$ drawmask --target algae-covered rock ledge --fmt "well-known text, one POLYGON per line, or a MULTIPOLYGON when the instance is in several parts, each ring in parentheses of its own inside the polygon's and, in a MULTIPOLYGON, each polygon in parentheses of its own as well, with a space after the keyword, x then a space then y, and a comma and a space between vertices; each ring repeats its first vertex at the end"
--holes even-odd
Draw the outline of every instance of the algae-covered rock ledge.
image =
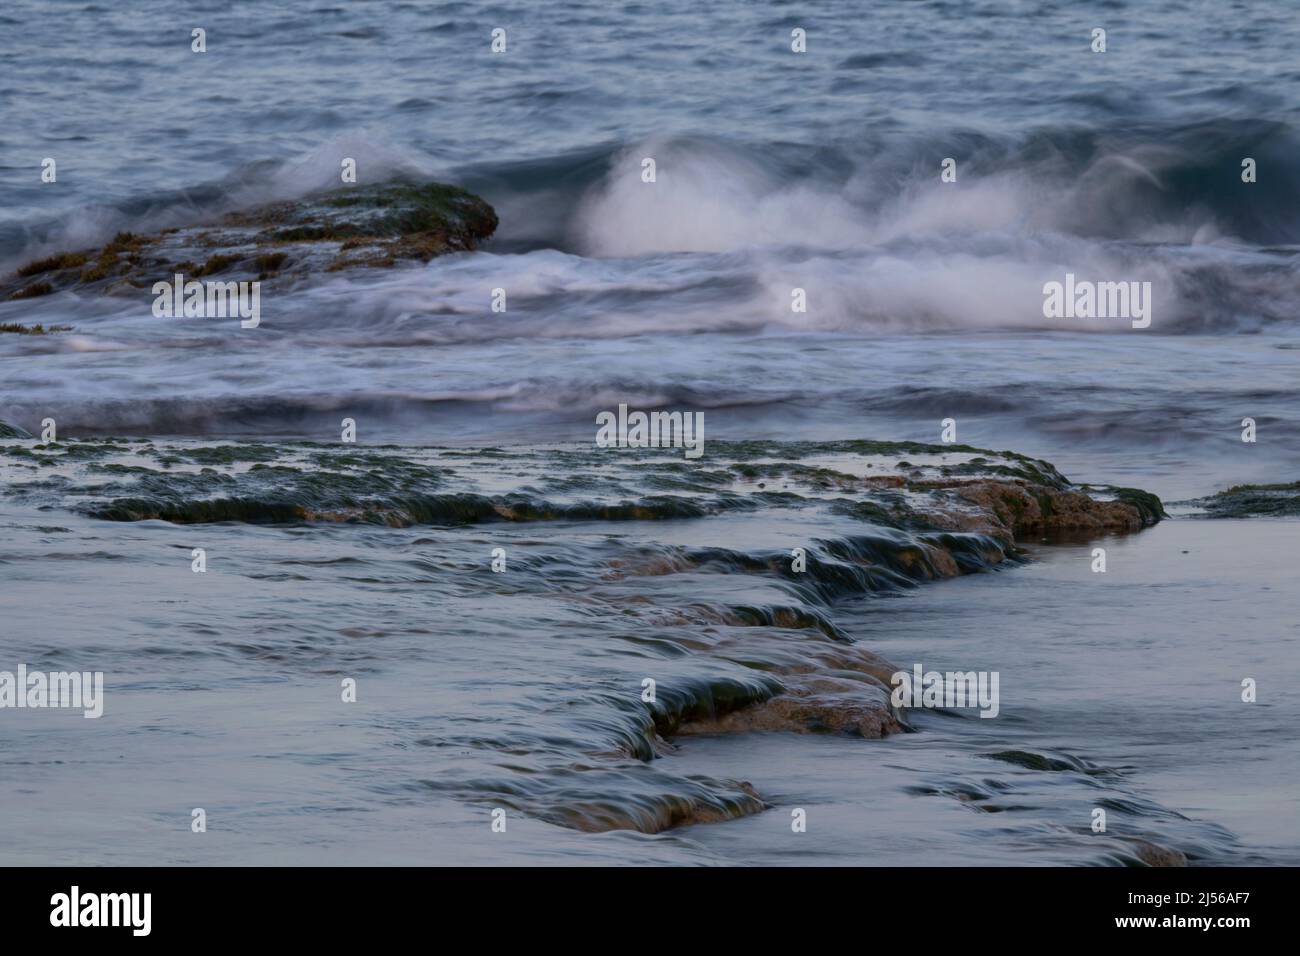
POLYGON ((36 444, 22 427, 0 422, 0 438, 29 439, 27 444, 0 446, 0 468, 9 496, 73 508, 98 518, 126 521, 160 519, 180 524, 233 520, 253 523, 306 522, 356 522, 394 526, 561 520, 637 521, 686 519, 817 506, 867 525, 913 533, 945 533, 992 539, 999 549, 1013 549, 1019 536, 1062 532, 1103 534, 1141 530, 1166 516, 1159 497, 1133 488, 1072 484, 1047 461, 966 446, 867 441, 796 442, 724 441, 710 443, 710 460, 698 466, 655 451, 611 455, 603 449, 526 447, 483 450, 387 446, 349 446, 305 441, 245 442, 104 438, 36 444), (554 475, 556 462, 564 464, 563 476, 554 475))
POLYGON ((1196 508, 1206 517, 1219 518, 1250 518, 1254 517, 1287 518, 1300 517, 1300 481, 1285 483, 1255 484, 1236 485, 1212 495, 1185 503, 1196 508))
MULTIPOLYGON (((433 591, 448 577, 473 577, 494 589, 515 587, 472 555, 447 547, 457 526, 489 524, 510 548, 511 570, 539 576, 563 616, 632 636, 638 660, 695 658, 699 669, 663 671, 653 698, 595 687, 582 693, 605 705, 583 759, 520 778, 500 767, 467 780, 452 773, 417 785, 470 803, 484 800, 581 833, 631 829, 646 834, 762 814, 779 802, 747 779, 708 775, 674 776, 655 758, 694 746, 698 738, 749 734, 830 735, 868 741, 919 729, 891 699, 892 676, 907 667, 870 649, 840 612, 868 598, 1020 562, 1017 537, 1054 531, 1106 534, 1139 530, 1165 516, 1159 498, 1133 489, 1075 485, 1042 459, 966 446, 870 441, 713 441, 705 459, 687 463, 672 449, 611 450, 580 444, 480 448, 346 444, 309 441, 86 438, 47 442, 0 422, 0 502, 17 510, 69 512, 83 529, 98 521, 168 521, 169 542, 183 555, 210 538, 212 522, 292 526, 298 549, 306 525, 365 527, 400 574, 433 591), (599 548, 571 559, 562 530, 537 527, 543 522, 601 525, 599 548), (636 786, 635 800, 600 797, 636 786), (418 537, 402 532, 417 525, 437 528, 418 537)), ((1162 862, 1179 858, 1153 843, 1124 849, 1124 860, 1162 862)), ((1016 756, 1020 766, 1051 771, 1073 765, 1016 756)), ((527 758, 547 768, 554 736, 527 758)))
POLYGON ((30 299, 69 290, 81 293, 129 294, 182 274, 186 279, 263 280, 291 279, 355 268, 387 268, 402 262, 425 262, 438 255, 475 249, 495 232, 499 219, 488 202, 460 188, 436 182, 395 181, 374 185, 354 186, 225 214, 214 220, 142 235, 123 231, 101 247, 64 252, 28 262, 0 281, 0 301, 30 299))

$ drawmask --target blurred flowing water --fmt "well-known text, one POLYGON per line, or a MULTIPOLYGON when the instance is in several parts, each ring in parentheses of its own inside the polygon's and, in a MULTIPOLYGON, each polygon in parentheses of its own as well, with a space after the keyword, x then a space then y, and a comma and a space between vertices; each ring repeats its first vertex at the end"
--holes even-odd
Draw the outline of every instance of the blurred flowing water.
MULTIPOLYGON (((482 250, 385 272, 330 274, 264 299, 262 327, 152 317, 148 299, 50 297, 0 304, 0 322, 72 326, 56 336, 0 335, 0 419, 35 431, 53 416, 63 437, 336 442, 340 418, 356 418, 360 444, 554 449, 475 465, 482 486, 569 475, 570 447, 592 443, 595 413, 618 406, 704 410, 708 439, 938 441, 940 419, 956 417, 960 442, 1047 458, 1074 480, 1143 487, 1173 502, 1242 483, 1300 478, 1297 299, 1300 292, 1299 21, 1288 3, 886 3, 599 3, 68 3, 10 0, 0 25, 0 272, 40 256, 330 186, 350 156, 364 182, 404 173, 462 183, 496 206, 502 228, 482 250), (1153 322, 1043 318, 1041 285, 1066 275, 1153 283, 1153 322), (207 30, 208 54, 190 52, 192 28, 207 30), (939 182, 943 158, 957 158, 958 182, 939 182), (493 28, 507 29, 507 54, 489 52, 493 28), (1107 53, 1089 51, 1092 28, 1107 29, 1107 53), (791 288, 807 289, 808 312, 791 312, 791 288), (807 30, 808 53, 790 53, 793 28, 807 30), (45 156, 58 160, 57 184, 38 177, 45 156), (1242 158, 1258 161, 1258 183, 1241 182, 1242 158), (1259 442, 1240 441, 1242 418, 1256 419, 1259 442), (645 156, 658 163, 654 187, 639 180, 645 156), (496 287, 509 293, 508 312, 489 310, 496 287)), ((726 548, 751 556, 861 533, 864 522, 803 506, 638 522, 605 518, 468 526, 113 523, 11 494, 0 496, 0 664, 105 670, 107 715, 0 711, 0 802, 9 823, 3 862, 488 862, 1133 863, 1125 834, 1177 849, 1197 863, 1298 862, 1296 726, 1296 521, 1177 519, 1107 546, 1108 574, 1089 572, 1090 544, 1031 544, 1032 561, 992 573, 821 602, 761 573, 682 571, 610 587, 608 569, 647 549, 726 548), (920 714, 915 732, 881 740, 768 733, 689 737, 655 760, 608 757, 650 672, 667 685, 747 678, 762 668, 672 650, 685 627, 641 611, 688 605, 811 609, 864 646, 902 665, 1003 673, 998 720, 920 714), (565 807, 635 816, 667 794, 744 800, 717 780, 748 781, 770 810, 652 834, 574 830, 565 807), (493 547, 524 556, 503 576, 486 569, 493 547), (188 551, 202 545, 214 556, 207 575, 190 573, 188 551), (489 831, 488 807, 512 808, 508 835, 489 831), (208 809, 210 833, 189 833, 190 808, 208 809), (341 677, 358 678, 358 703, 339 704, 341 677), (1259 702, 1240 704, 1241 678, 1259 679, 1259 702), (1110 833, 1090 833, 1092 808, 1107 808, 1110 833), (808 833, 790 833, 791 808, 808 810, 808 833)), ((604 501, 659 491, 628 478, 589 496, 604 501)), ((800 629, 766 624, 765 635, 797 642, 800 629)))

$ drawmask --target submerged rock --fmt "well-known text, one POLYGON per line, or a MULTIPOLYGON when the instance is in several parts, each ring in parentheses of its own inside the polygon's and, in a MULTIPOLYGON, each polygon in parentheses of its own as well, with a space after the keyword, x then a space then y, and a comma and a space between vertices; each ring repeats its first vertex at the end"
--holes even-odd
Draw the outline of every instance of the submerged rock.
POLYGON ((758 813, 770 808, 749 782, 700 776, 684 777, 661 772, 648 765, 614 761, 608 763, 555 766, 519 777, 500 775, 466 781, 450 780, 422 781, 422 787, 460 797, 464 801, 504 807, 559 826, 587 833, 629 830, 652 834, 679 827, 727 821, 758 813))
POLYGON ((1140 838, 1126 838, 1126 842, 1132 847, 1133 853, 1141 863, 1151 867, 1185 867, 1189 864, 1186 856, 1183 852, 1175 848, 1165 847, 1140 838))
POLYGON ((765 731, 804 733, 835 733, 874 739, 903 730, 897 715, 890 707, 888 690, 882 685, 837 676, 795 675, 786 678, 783 693, 745 709, 730 712, 721 716, 701 718, 685 724, 677 731, 682 735, 714 734, 765 731))
POLYGON ((399 181, 367 186, 355 186, 224 215, 217 221, 143 235, 123 232, 101 248, 61 253, 28 263, 0 281, 0 300, 27 299, 66 290, 114 293, 133 292, 181 274, 188 280, 219 276, 223 280, 266 280, 297 277, 358 267, 388 267, 402 261, 423 262, 443 253, 471 250, 491 236, 499 223, 495 212, 483 199, 456 187, 439 183, 399 181))
POLYGON ((705 777, 691 780, 673 780, 671 791, 618 799, 602 799, 586 794, 564 794, 565 799, 535 812, 540 818, 559 825, 590 833, 629 829, 652 834, 679 827, 722 822, 761 812, 769 807, 751 785, 743 781, 715 781, 705 777))

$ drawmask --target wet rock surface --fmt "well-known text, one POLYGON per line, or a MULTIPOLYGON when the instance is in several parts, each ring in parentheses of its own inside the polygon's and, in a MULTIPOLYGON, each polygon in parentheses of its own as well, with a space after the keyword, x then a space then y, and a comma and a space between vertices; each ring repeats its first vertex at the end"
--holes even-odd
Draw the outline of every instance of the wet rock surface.
MULTIPOLYGON (((610 450, 581 446, 488 448, 383 446, 321 441, 211 441, 79 436, 69 427, 52 443, 0 422, 0 500, 18 507, 74 513, 99 525, 159 520, 210 535, 213 524, 279 525, 295 534, 337 534, 347 524, 372 536, 389 561, 390 540, 415 527, 453 536, 468 525, 516 526, 528 539, 549 540, 548 521, 601 533, 598 552, 530 557, 527 548, 512 549, 511 570, 537 579, 556 615, 630 643, 644 673, 658 675, 654 698, 643 699, 640 678, 600 691, 558 692, 557 714, 583 709, 584 734, 596 727, 600 739, 559 747, 560 731, 519 729, 509 742, 510 762, 487 775, 421 781, 415 786, 512 809, 586 833, 627 828, 646 833, 762 813, 770 805, 747 779, 668 773, 661 760, 702 736, 757 733, 820 734, 871 740, 911 729, 890 698, 891 676, 900 669, 837 624, 838 605, 1020 561, 1016 536, 1054 528, 1101 534, 1137 530, 1164 515, 1158 499, 1133 490, 1074 486, 1048 463, 983 449, 882 442, 710 442, 705 459, 687 463, 676 450, 610 450)), ((414 570, 434 589, 452 579, 508 595, 519 586, 515 577, 471 573, 477 565, 419 563, 414 570)), ((476 731, 438 746, 484 747, 476 731)))
POLYGON ((1238 485, 1204 498, 1198 499, 1188 503, 1211 518, 1288 517, 1300 516, 1300 482, 1287 483, 1238 485))
POLYGON ((26 263, 0 281, 0 301, 29 299, 69 290, 81 293, 129 294, 173 278, 278 281, 357 268, 385 268, 404 262, 424 262, 441 254, 472 250, 494 233, 498 223, 496 213, 483 199, 456 187, 439 183, 395 181, 376 185, 352 186, 296 200, 278 202, 225 215, 216 220, 145 235, 123 232, 101 247, 60 253, 26 263))

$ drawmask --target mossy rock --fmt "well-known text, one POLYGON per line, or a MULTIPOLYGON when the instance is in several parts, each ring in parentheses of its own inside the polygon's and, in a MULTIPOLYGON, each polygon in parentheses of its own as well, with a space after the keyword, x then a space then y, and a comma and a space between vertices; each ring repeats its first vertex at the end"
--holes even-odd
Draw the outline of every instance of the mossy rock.
POLYGON ((495 211, 484 200, 455 186, 432 182, 395 181, 376 185, 354 186, 232 213, 211 222, 144 235, 121 232, 101 248, 66 252, 31 261, 0 281, 0 300, 29 298, 69 289, 145 295, 157 281, 171 281, 179 272, 186 280, 217 277, 222 281, 276 281, 355 268, 391 267, 401 262, 423 262, 446 253, 472 250, 492 235, 499 223, 495 211))
POLYGON ((1228 518, 1261 517, 1284 517, 1300 515, 1300 482, 1273 484, 1239 485, 1195 502, 1210 516, 1228 518))
POLYGON ((33 437, 30 433, 18 426, 10 424, 0 419, 0 439, 8 438, 15 439, 29 439, 33 437))
POLYGON ((1159 497, 1153 493, 1134 488, 1122 487, 1117 487, 1112 489, 1117 500, 1135 507, 1142 518, 1144 525, 1152 525, 1168 516, 1159 497))

